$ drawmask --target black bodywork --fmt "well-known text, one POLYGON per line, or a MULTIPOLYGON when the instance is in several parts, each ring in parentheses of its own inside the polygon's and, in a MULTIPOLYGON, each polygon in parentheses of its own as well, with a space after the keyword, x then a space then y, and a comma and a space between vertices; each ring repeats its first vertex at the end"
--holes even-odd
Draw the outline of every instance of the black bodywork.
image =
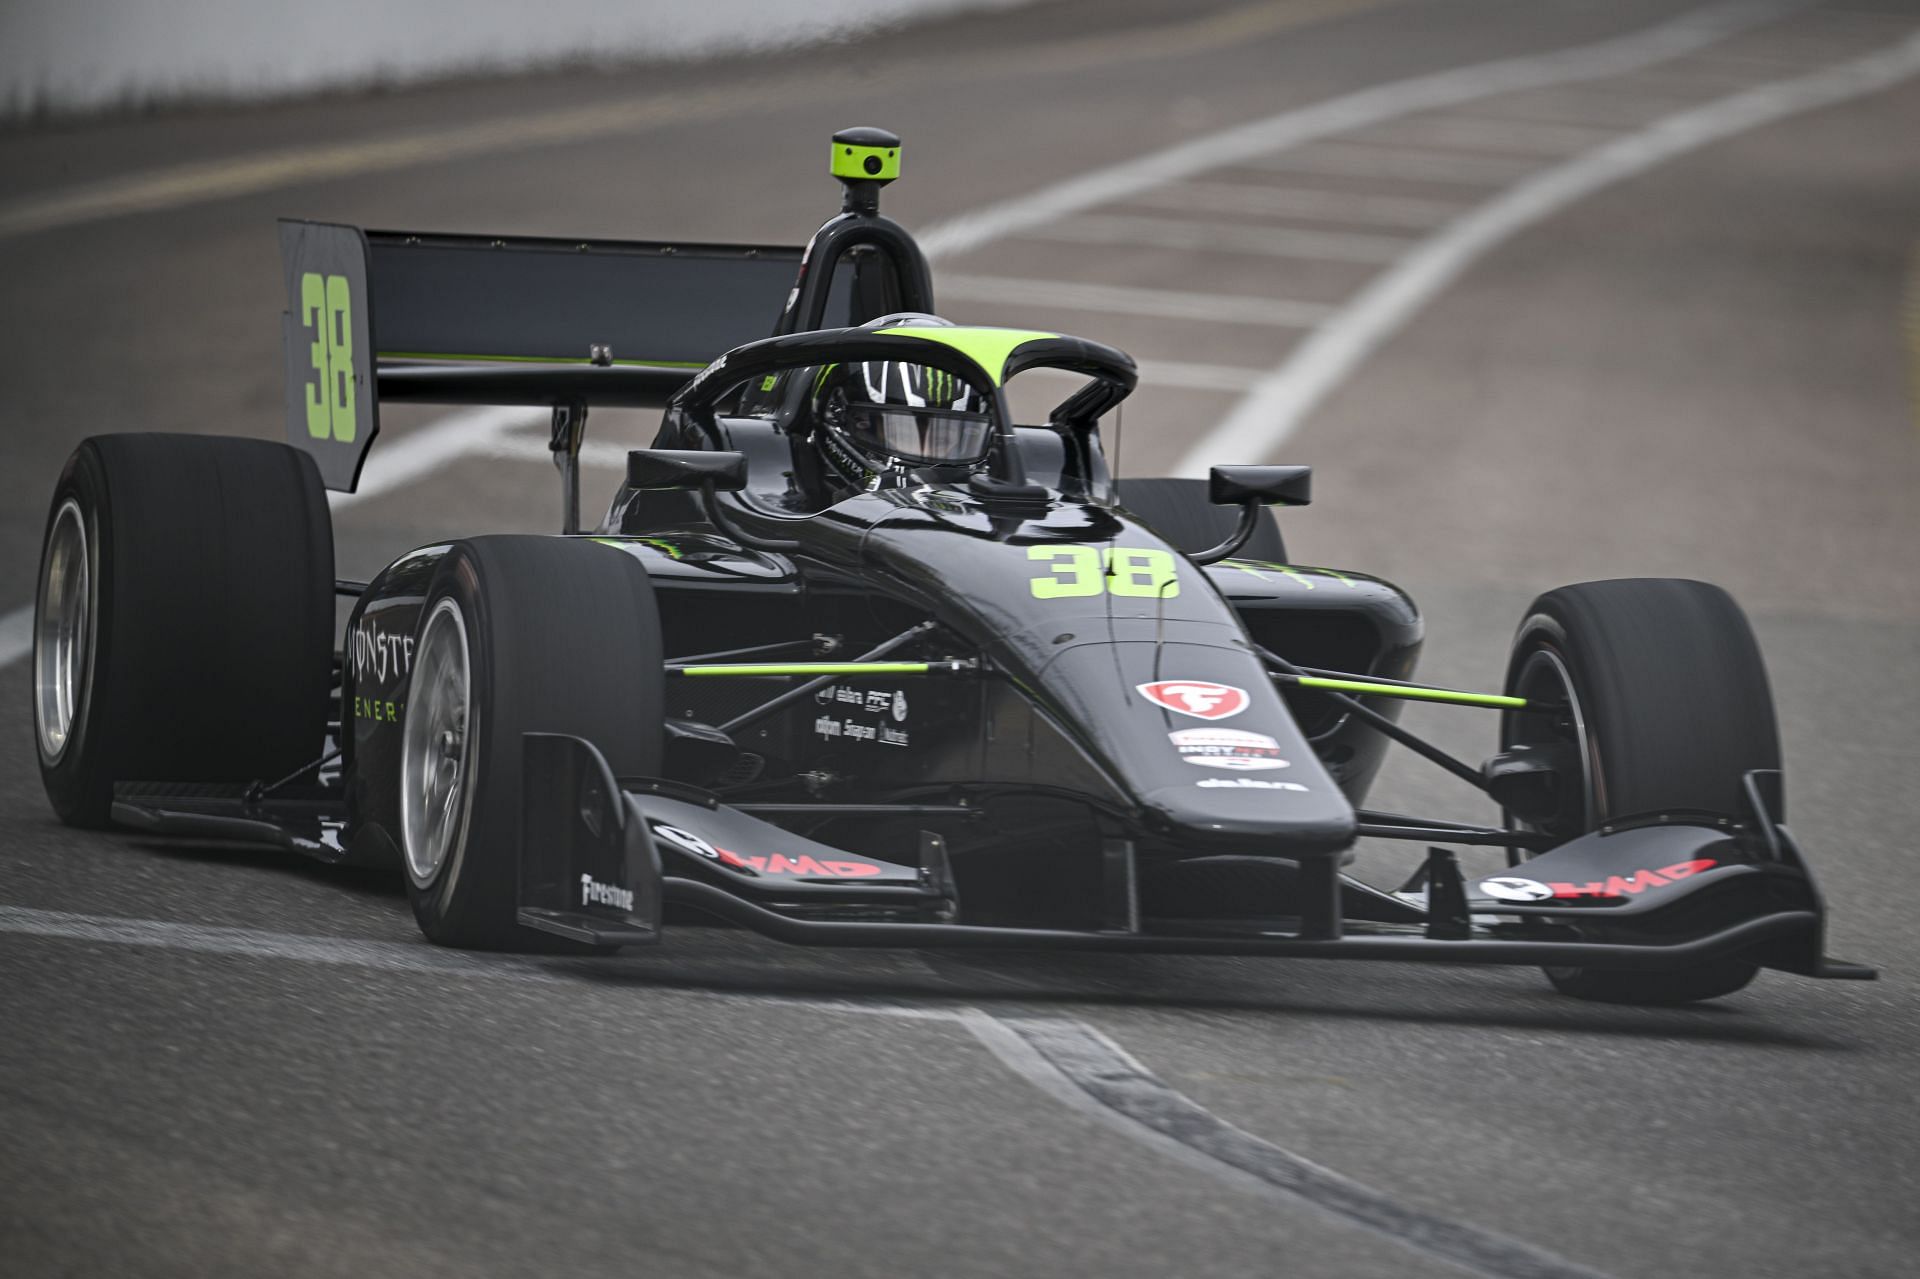
MULTIPOLYGON (((385 400, 549 404, 565 476, 591 405, 664 404, 658 448, 742 454, 742 487, 623 485, 598 529, 582 532, 642 562, 657 594, 668 663, 665 767, 657 778, 611 778, 591 743, 557 735, 527 738, 522 923, 583 941, 638 944, 658 938, 663 905, 676 902, 792 942, 840 945, 1001 945, 1675 969, 1733 955, 1812 976, 1871 975, 1824 956, 1819 894, 1781 818, 1776 775, 1750 775, 1744 821, 1710 825, 1656 813, 1549 848, 1524 830, 1410 819, 1365 807, 1388 745, 1399 739, 1486 790, 1486 779, 1397 728, 1398 699, 1303 688, 1300 671, 1333 671, 1386 685, 1411 679, 1423 637, 1420 613, 1403 590, 1360 572, 1188 555, 1120 504, 1100 449, 1098 420, 1133 388, 1132 361, 1098 343, 1041 334, 992 369, 958 347, 849 327, 897 310, 933 310, 932 278, 910 235, 877 212, 878 183, 849 182, 846 206, 804 250, 505 241, 287 224, 290 372, 301 363, 298 277, 339 270, 371 301, 351 316, 380 364, 354 381, 362 428, 348 440, 316 437, 296 404, 288 429, 338 487, 352 487, 385 400), (777 393, 741 410, 790 371, 857 359, 916 359, 994 389, 1004 429, 982 474, 922 472, 911 485, 854 493, 819 507, 796 494, 807 445, 777 393), (691 360, 627 362, 578 320, 608 310, 605 290, 673 276, 713 283, 693 347, 737 333, 732 349, 696 373, 691 360), (1339 872, 1364 835, 1430 845, 1407 892, 1382 893, 1339 872), (1000 383, 1036 366, 1088 378, 1042 425, 1010 426, 1000 383), (528 306, 457 324, 428 301, 472 269, 513 281, 528 306), (1503 845, 1535 855, 1523 874, 1553 894, 1522 902, 1496 878, 1466 882, 1445 845, 1503 845), (577 900, 570 888, 586 875, 633 891, 630 910, 577 900), (811 674, 808 662, 919 664, 922 668, 811 674), (1186 701, 1145 691, 1170 685, 1223 689, 1186 701), (756 675, 736 669, 749 661, 799 668, 756 675), (1096 563, 1097 591, 1077 574, 1096 563)), ((140 826, 271 840, 329 860, 396 863, 398 746, 425 587, 446 544, 405 554, 356 592, 339 663, 338 762, 311 780, 201 801, 126 788, 115 815, 140 826)), ((629 324, 634 349, 674 333, 670 303, 629 324)))

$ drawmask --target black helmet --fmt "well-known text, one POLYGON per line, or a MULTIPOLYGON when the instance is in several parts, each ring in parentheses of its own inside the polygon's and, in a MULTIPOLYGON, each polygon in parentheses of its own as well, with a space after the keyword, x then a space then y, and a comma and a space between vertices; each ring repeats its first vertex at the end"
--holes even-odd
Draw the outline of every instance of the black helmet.
POLYGON ((815 419, 842 444, 871 459, 916 465, 972 465, 983 461, 990 449, 992 422, 988 397, 965 381, 943 370, 905 361, 872 361, 828 366, 819 377, 814 397, 815 419))
MULTIPOLYGON (((885 466, 975 465, 985 459, 991 444, 991 400, 967 382, 945 371, 898 360, 829 365, 817 370, 812 395, 813 420, 823 428, 829 455, 845 450, 885 466)), ((910 312, 883 316, 868 322, 863 328, 951 327, 950 322, 930 314, 910 312)))

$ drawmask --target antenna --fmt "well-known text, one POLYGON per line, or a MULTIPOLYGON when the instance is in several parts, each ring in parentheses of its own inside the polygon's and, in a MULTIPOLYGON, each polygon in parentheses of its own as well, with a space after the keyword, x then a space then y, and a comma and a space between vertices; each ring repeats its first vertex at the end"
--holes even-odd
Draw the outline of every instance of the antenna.
POLYGON ((1110 482, 1117 486, 1117 482, 1120 477, 1123 431, 1124 401, 1114 407, 1113 457, 1109 469, 1110 482))

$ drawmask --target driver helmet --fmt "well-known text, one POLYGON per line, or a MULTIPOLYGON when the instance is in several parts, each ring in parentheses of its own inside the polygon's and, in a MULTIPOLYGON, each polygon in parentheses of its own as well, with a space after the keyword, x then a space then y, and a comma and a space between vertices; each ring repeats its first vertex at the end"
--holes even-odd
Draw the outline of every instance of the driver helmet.
MULTIPOLYGON (((813 413, 830 446, 850 451, 866 464, 862 470, 979 464, 990 452, 992 421, 989 398, 968 382, 941 369, 907 361, 891 360, 829 365, 819 371, 813 391, 813 413)), ((928 315, 911 313, 884 317, 866 326, 877 328, 916 325, 947 326, 947 322, 928 315)))

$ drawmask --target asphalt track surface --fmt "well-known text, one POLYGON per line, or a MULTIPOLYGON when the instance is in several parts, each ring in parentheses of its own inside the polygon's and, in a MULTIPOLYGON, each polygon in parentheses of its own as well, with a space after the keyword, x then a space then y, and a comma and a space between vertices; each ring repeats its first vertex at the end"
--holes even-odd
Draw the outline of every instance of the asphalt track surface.
MULTIPOLYGON (((1316 504, 1287 523, 1295 558, 1387 575, 1425 603, 1434 680, 1491 687, 1527 600, 1557 583, 1628 574, 1698 576, 1727 585, 1752 614, 1774 672, 1794 824, 1829 893, 1833 952, 1882 967, 1877 985, 1771 975, 1711 1007, 1635 1011, 1564 1000, 1534 972, 1251 960, 793 951, 732 930, 683 929, 656 952, 595 964, 457 956, 421 942, 395 879, 204 847, 71 832, 51 819, 34 770, 24 661, 1 666, 0 971, 0 1269, 9 1274, 1912 1275, 1920 1249, 1913 792, 1920 751, 1920 427, 1914 403, 1920 80, 1888 62, 1920 29, 1920 6, 1889 2, 1694 10, 1652 0, 1175 6, 1062 0, 995 19, 918 28, 847 49, 713 67, 511 82, 0 134, 0 659, 21 636, 50 484, 78 438, 119 429, 279 433, 277 214, 446 230, 797 242, 833 207, 822 141, 844 123, 885 122, 908 138, 907 174, 885 206, 937 243, 951 316, 1077 331, 1130 349, 1149 371, 1125 418, 1122 466, 1135 475, 1195 464, 1250 392, 1274 414, 1262 453, 1317 466, 1316 504), (1499 60, 1558 81, 1436 100, 1408 82, 1499 60), (1357 126, 1288 141, 1306 109, 1396 85, 1357 126), (1643 63, 1603 75, 1541 58, 1625 37, 1643 63), (1692 50, 1651 56, 1643 34, 1690 13, 1692 50), (390 145, 396 136, 461 137, 467 149, 442 161, 390 145), (999 207, 1026 223, 972 242, 963 215, 999 207), (1031 203, 1088 173, 1099 202, 1031 203), (1299 397, 1305 359, 1346 361, 1299 397)), ((445 414, 390 413, 368 495, 336 511, 342 573, 367 573, 410 545, 467 530, 552 527, 556 486, 521 418, 463 419, 485 456, 445 457, 445 414)), ((1384 778, 1382 803, 1481 817, 1437 772, 1409 759, 1384 778)), ((1478 712, 1417 708, 1409 720, 1474 758, 1491 740, 1478 712)), ((646 419, 606 414, 593 433, 610 446, 645 442, 646 419)), ((615 473, 593 467, 588 500, 605 500, 615 473)), ((1361 868, 1384 882, 1396 867, 1368 848, 1361 868)))

